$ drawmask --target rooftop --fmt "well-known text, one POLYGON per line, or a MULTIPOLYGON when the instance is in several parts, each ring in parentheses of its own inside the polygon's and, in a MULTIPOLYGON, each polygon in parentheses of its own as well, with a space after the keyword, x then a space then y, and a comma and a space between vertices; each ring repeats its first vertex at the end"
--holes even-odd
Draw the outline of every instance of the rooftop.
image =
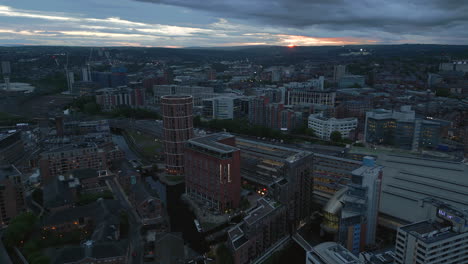
POLYGON ((254 224, 261 219, 266 216, 273 211, 274 211, 275 207, 269 202, 264 198, 262 198, 257 201, 257 207, 248 213, 248 215, 244 218, 244 222, 248 224, 248 225, 252 225, 254 224))
POLYGON ((226 133, 214 133, 216 134, 211 134, 206 136, 195 138, 188 140, 188 143, 194 145, 211 150, 221 153, 229 153, 234 152, 239 150, 239 148, 225 144, 224 144, 220 142, 219 141, 234 137, 233 135, 226 133))
POLYGON ((359 264, 364 263, 361 261, 348 250, 339 244, 332 242, 326 242, 318 245, 313 248, 311 252, 308 252, 308 257, 311 257, 323 263, 332 264, 359 264))
POLYGON ((436 242, 447 239, 451 237, 459 235, 459 233, 452 231, 451 225, 440 223, 436 221, 427 220, 422 222, 417 223, 408 225, 401 228, 403 230, 416 237, 420 240, 427 244, 436 242))
POLYGON ((267 156, 277 160, 284 161, 293 162, 299 158, 304 157, 312 153, 304 150, 298 149, 277 145, 265 143, 260 141, 253 140, 237 137, 236 142, 237 146, 244 152, 254 153, 260 155, 267 156))

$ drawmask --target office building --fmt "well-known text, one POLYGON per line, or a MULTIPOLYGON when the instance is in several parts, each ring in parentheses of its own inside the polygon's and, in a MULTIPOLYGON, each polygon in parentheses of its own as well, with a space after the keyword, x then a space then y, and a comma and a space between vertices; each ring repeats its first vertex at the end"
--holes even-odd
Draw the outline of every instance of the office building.
POLYGON ((286 205, 288 216, 288 230, 295 230, 299 225, 300 221, 304 219, 310 215, 312 199, 312 180, 313 156, 311 152, 305 151, 298 149, 286 147, 279 144, 273 144, 236 137, 236 145, 241 151, 241 176, 243 180, 248 182, 254 186, 265 195, 277 201, 282 204, 286 205))
POLYGON ((400 111, 396 111, 380 109, 369 112, 366 113, 365 132, 365 141, 368 143, 380 145, 389 145, 404 149, 413 150, 418 150, 421 148, 436 148, 440 141, 441 124, 438 122, 416 118, 415 113, 410 106, 402 106, 400 111))
POLYGON ((357 126, 358 126, 358 122, 357 118, 344 118, 340 119, 332 118, 325 118, 322 112, 317 114, 313 114, 309 116, 308 121, 308 127, 312 129, 316 135, 322 139, 326 140, 330 140, 330 136, 332 132, 336 131, 340 132, 342 138, 349 138, 351 131, 356 130, 357 126))
POLYGON ((164 148, 166 159, 165 161, 166 165, 166 172, 170 174, 184 174, 184 149, 186 141, 193 137, 193 100, 192 96, 182 95, 168 95, 161 98, 163 119, 164 148))
POLYGON ((203 117, 211 119, 230 119, 239 118, 241 115, 240 111, 241 111, 241 97, 232 97, 222 96, 203 100, 203 117))
POLYGON ((338 81, 338 87, 341 88, 361 88, 365 86, 365 77, 361 75, 343 75, 338 81))
POLYGON ((0 132, 0 162, 3 161, 9 164, 14 164, 18 162, 23 157, 25 153, 24 146, 23 142, 21 138, 21 132, 14 130, 15 131, 0 132))
POLYGON ((289 236, 287 225, 287 219, 286 206, 273 201, 267 201, 264 197, 257 201, 256 207, 249 211, 242 221, 242 222, 233 227, 228 230, 228 245, 233 253, 235 264, 239 264, 258 263, 263 256, 265 252, 276 247, 281 245, 286 242, 289 236))
POLYGON ((134 108, 143 107, 145 104, 145 93, 143 87, 138 87, 130 88, 126 86, 121 86, 116 88, 103 88, 96 91, 96 103, 100 105, 103 111, 111 111, 119 107, 130 107, 134 108))
POLYGON ((346 65, 336 65, 334 67, 333 80, 336 84, 346 73, 346 65))
POLYGON ((366 246, 375 244, 376 232, 378 217, 382 175, 382 167, 375 164, 375 160, 370 157, 365 157, 362 166, 353 171, 351 181, 348 185, 336 193, 324 207, 324 220, 321 226, 323 231, 330 234, 333 234, 333 238, 353 253, 357 255, 360 252, 364 250, 366 246))
POLYGON ((429 218, 424 221, 415 223, 400 227, 397 234, 395 253, 395 264, 401 264, 411 263, 432 264, 438 263, 451 264, 468 263, 468 212, 436 201, 432 201, 428 208, 429 218))
POLYGON ((215 94, 212 87, 195 86, 177 85, 154 85, 153 88, 154 97, 154 101, 156 105, 160 105, 162 100, 161 97, 168 95, 181 95, 192 96, 193 104, 197 106, 202 106, 202 99, 207 99, 219 96, 219 94, 215 94))
POLYGON ((22 179, 22 174, 15 166, 11 165, 0 164, 0 228, 6 227, 11 220, 25 209, 25 199, 23 190, 22 179))
POLYGON ((186 144, 184 165, 186 174, 185 180, 186 192, 189 196, 200 203, 209 207, 219 212, 226 212, 232 209, 238 208, 240 200, 241 185, 240 166, 240 151, 236 146, 235 137, 229 134, 223 133, 218 133, 197 138, 189 139, 186 144))
POLYGON ((324 242, 314 247, 311 251, 307 252, 306 259, 306 264, 363 264, 366 263, 362 261, 341 245, 337 243, 333 242, 324 242))
POLYGON ((285 98, 284 102, 288 105, 307 104, 311 104, 326 105, 335 106, 336 92, 332 90, 327 90, 305 89, 287 89, 285 92, 285 98))

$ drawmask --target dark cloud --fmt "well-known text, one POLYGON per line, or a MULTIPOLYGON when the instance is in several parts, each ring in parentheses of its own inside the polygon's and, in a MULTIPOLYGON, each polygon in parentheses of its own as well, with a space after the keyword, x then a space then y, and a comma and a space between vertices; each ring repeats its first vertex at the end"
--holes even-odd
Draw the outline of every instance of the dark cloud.
MULTIPOLYGON (((202 1, 186 0, 135 0, 137 1, 176 6, 211 12, 217 16, 247 20, 254 20, 262 24, 305 29, 318 26, 322 29, 330 29, 335 31, 375 29, 391 33, 414 34, 421 34, 443 30, 454 30, 461 25, 468 27, 468 3, 463 0, 339 0, 206 0, 202 1)), ((468 35, 468 30, 456 31, 460 34, 468 35)))

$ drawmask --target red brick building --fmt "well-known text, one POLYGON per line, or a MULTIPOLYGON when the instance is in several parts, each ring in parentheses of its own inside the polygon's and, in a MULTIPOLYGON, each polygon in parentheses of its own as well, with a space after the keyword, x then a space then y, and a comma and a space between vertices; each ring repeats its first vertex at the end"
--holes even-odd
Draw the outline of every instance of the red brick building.
POLYGON ((223 212, 230 209, 236 209, 239 205, 241 188, 240 175, 240 150, 235 147, 235 137, 226 133, 219 133, 192 139, 187 142, 185 153, 185 168, 186 174, 185 178, 186 186, 186 193, 194 199, 207 205, 216 210, 223 212))
POLYGON ((161 97, 163 120, 164 148, 166 159, 166 171, 170 174, 184 174, 184 146, 187 140, 193 137, 193 100, 192 96, 178 95, 167 95, 161 97))

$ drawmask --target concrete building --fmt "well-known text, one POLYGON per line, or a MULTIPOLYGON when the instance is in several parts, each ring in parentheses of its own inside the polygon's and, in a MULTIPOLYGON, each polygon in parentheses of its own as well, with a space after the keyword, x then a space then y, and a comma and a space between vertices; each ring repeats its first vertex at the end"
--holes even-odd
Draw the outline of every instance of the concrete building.
POLYGON ((241 188, 240 163, 240 151, 236 146, 235 137, 229 134, 223 133, 218 133, 188 140, 186 145, 184 162, 186 175, 185 179, 186 189, 186 193, 192 198, 196 200, 203 205, 207 205, 211 208, 219 212, 225 212, 239 207, 241 188))
POLYGON ((203 103, 203 116, 210 119, 230 119, 239 118, 241 109, 241 97, 235 97, 219 96, 221 97, 216 97, 208 99, 204 99, 202 105, 203 103))
POLYGON ((314 247, 311 251, 307 252, 306 259, 306 264, 345 264, 343 263, 350 264, 363 264, 366 262, 361 261, 354 255, 348 250, 341 245, 334 242, 324 242, 314 247))
POLYGON ((400 227, 397 234, 395 253, 395 264, 418 263, 431 264, 440 263, 449 264, 468 263, 468 227, 468 212, 433 200, 433 202, 428 209, 428 219, 424 221, 415 223, 400 227))
POLYGON ((13 131, 4 133, 0 132, 0 162, 3 161, 9 164, 13 164, 19 161, 25 154, 24 146, 23 142, 21 138, 21 131, 13 131))
POLYGON ((309 116, 308 121, 308 127, 314 130, 315 134, 322 139, 326 140, 330 140, 330 136, 332 132, 337 131, 341 133, 342 138, 349 138, 351 131, 356 130, 357 126, 358 126, 358 122, 357 118, 345 118, 341 119, 331 118, 325 118, 322 113, 317 114, 313 114, 309 116))
POLYGON ((170 174, 184 174, 184 149, 186 141, 193 137, 193 100, 192 96, 182 95, 168 95, 161 98, 163 119, 164 149, 166 157, 165 164, 166 162, 166 172, 170 174))
POLYGON ((287 241, 289 236, 287 228, 287 221, 286 206, 273 201, 270 202, 263 198, 257 200, 257 206, 249 211, 242 222, 233 227, 228 230, 228 245, 234 256, 234 264, 240 264, 257 263, 264 256, 266 252, 273 250, 287 241))
POLYGON ((346 65, 336 65, 334 67, 333 80, 336 84, 346 73, 346 65))
POLYGON ((236 145, 241 151, 241 176, 243 180, 251 184, 265 195, 286 206, 288 215, 288 230, 294 231, 299 225, 300 221, 304 219, 310 215, 312 199, 312 180, 313 156, 311 152, 268 143, 236 137, 236 145))
POLYGON ((457 71, 467 73, 468 71, 468 62, 466 61, 456 61, 452 62, 446 63, 441 63, 439 66, 439 71, 457 71))
POLYGON ((134 108, 139 107, 143 107, 145 104, 145 92, 142 87, 138 87, 130 88, 126 86, 120 86, 116 88, 103 88, 96 91, 96 103, 100 105, 103 111, 111 111, 116 108, 125 106, 134 108))
POLYGON ((218 96, 220 94, 215 94, 212 87, 195 86, 177 85, 154 85, 153 88, 154 97, 154 101, 156 105, 161 105, 161 96, 172 95, 181 95, 192 96, 193 104, 197 106, 202 106, 202 100, 218 96))
POLYGON ((441 124, 438 122, 416 118, 415 113, 410 106, 402 106, 400 111, 396 111, 380 109, 369 112, 366 113, 365 134, 365 140, 367 143, 376 144, 391 145, 400 148, 413 150, 417 150, 421 148, 436 148, 440 141, 441 124))
POLYGON ((361 88, 365 86, 365 77, 361 75, 343 75, 338 81, 338 87, 341 88, 361 88))
POLYGON ((11 220, 25 209, 25 204, 22 181, 22 175, 17 168, 12 165, 4 165, 0 164, 0 228, 5 227, 11 220))

